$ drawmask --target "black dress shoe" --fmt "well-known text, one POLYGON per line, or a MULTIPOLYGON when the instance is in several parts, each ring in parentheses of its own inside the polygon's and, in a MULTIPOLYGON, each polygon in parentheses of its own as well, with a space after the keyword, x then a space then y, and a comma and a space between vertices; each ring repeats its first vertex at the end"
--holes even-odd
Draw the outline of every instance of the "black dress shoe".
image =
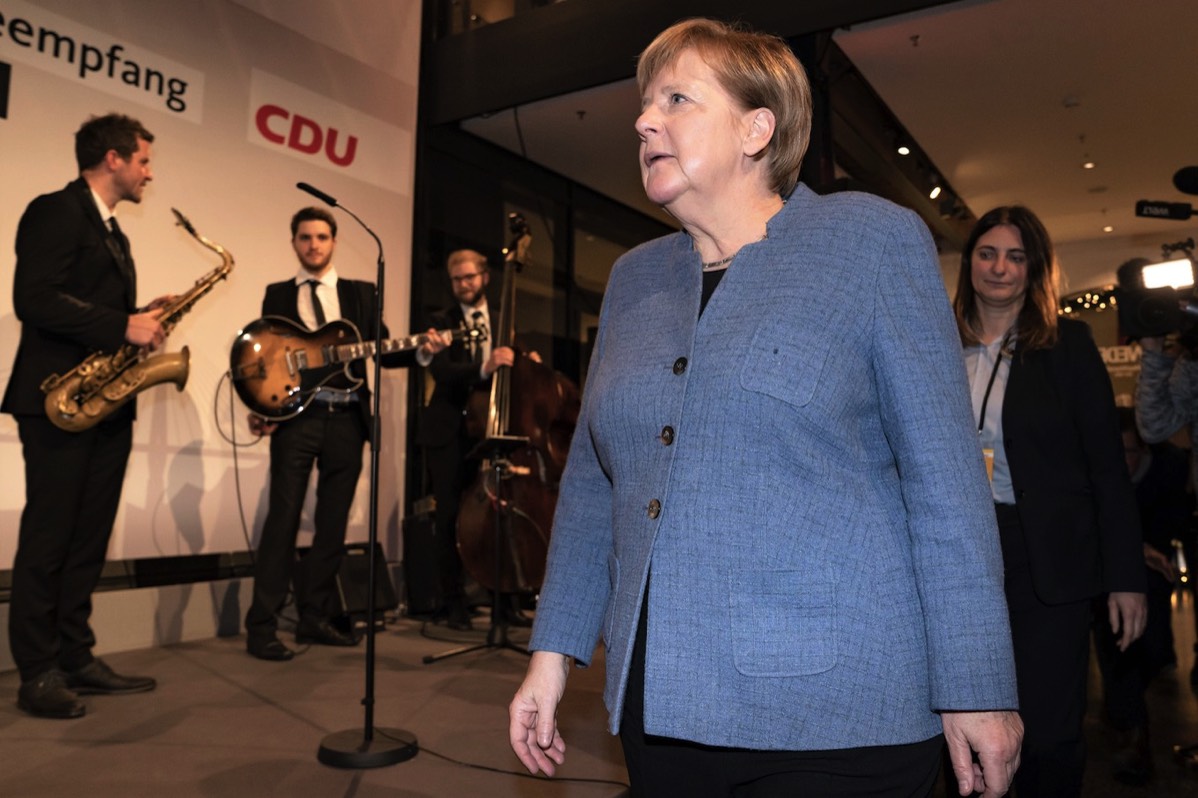
POLYGON ((62 670, 52 669, 31 680, 22 683, 18 690, 18 707, 27 713, 36 717, 63 719, 79 718, 85 714, 86 708, 76 692, 68 688, 66 675, 62 670))
POLYGON ((1153 764, 1147 728, 1140 725, 1120 734, 1120 746, 1111 755, 1112 775, 1116 781, 1133 786, 1142 786, 1148 783, 1153 776, 1153 764))
POLYGON ((153 677, 120 675, 115 672, 102 660, 97 658, 84 667, 66 674, 67 686, 80 695, 99 694, 117 695, 138 693, 152 691, 156 686, 156 681, 153 677))
POLYGON ((286 661, 294 658, 294 652, 286 647, 278 638, 273 635, 268 636, 262 635, 249 635, 247 639, 247 652, 257 658, 270 661, 286 661))
POLYGON ((502 622, 509 626, 513 627, 528 628, 532 626, 532 618, 519 609, 507 609, 500 612, 500 618, 502 622))
POLYGON ((300 620, 296 630, 296 643, 313 643, 332 646, 355 646, 360 641, 357 637, 340 630, 329 619, 320 619, 305 617, 300 620))
POLYGON ((445 610, 445 618, 446 626, 450 629, 458 631, 470 631, 474 629, 471 617, 471 613, 464 601, 450 603, 445 610))

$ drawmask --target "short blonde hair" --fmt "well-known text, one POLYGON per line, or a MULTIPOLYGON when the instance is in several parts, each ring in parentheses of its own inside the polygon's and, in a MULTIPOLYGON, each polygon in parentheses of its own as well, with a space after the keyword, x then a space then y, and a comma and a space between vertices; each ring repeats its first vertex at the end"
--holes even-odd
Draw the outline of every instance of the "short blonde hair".
POLYGON ((476 251, 468 249, 460 249, 450 253, 447 260, 447 270, 451 269, 459 264, 468 262, 476 264, 482 273, 488 271, 489 265, 486 257, 480 253, 476 251))
POLYGON ((722 87, 746 110, 766 107, 775 115, 775 131, 772 139, 761 155, 768 158, 771 188, 783 197, 788 196, 797 184, 800 167, 808 146, 812 127, 812 94, 805 71, 786 42, 778 37, 709 19, 697 18, 678 22, 659 34, 639 56, 636 81, 642 97, 657 74, 677 63, 684 52, 694 50, 714 72, 722 87))

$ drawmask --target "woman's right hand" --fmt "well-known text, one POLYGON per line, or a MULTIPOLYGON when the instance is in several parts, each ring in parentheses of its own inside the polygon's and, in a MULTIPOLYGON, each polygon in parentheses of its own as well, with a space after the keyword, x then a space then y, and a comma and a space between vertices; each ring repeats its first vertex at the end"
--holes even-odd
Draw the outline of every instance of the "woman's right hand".
POLYGON ((556 712, 564 691, 570 665, 570 658, 560 653, 545 651, 537 651, 532 653, 525 679, 515 695, 509 707, 509 735, 511 747, 524 766, 534 775, 541 771, 548 776, 554 776, 556 766, 564 762, 565 746, 556 722, 556 712))

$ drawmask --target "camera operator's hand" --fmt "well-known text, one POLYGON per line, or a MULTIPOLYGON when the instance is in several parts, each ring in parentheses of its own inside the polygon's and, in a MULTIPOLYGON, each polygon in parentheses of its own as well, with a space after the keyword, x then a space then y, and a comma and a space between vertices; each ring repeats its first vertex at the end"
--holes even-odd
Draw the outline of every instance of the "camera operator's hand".
POLYGON ((1150 351, 1159 353, 1164 352, 1165 346, 1165 338, 1162 336, 1147 336, 1139 338, 1139 341, 1142 349, 1146 351, 1150 351))

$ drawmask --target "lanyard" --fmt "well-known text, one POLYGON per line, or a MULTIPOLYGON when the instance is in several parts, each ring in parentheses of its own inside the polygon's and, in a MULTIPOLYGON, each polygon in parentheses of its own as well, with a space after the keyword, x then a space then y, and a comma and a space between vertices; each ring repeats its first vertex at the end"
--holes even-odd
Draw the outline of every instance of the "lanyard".
POLYGON ((1003 338, 999 348, 984 396, 979 415, 978 429, 979 435, 983 429, 986 410, 993 386, 1007 346, 1010 335, 1009 331, 1003 338))

